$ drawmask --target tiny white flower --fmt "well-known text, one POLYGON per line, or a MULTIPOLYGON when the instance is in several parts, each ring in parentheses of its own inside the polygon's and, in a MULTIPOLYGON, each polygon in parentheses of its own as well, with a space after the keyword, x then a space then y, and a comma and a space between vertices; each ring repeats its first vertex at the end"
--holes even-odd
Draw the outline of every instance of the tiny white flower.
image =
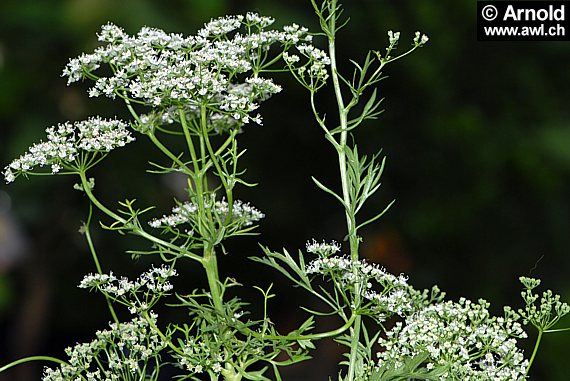
POLYGON ((338 253, 340 250, 340 245, 336 241, 332 241, 329 245, 325 242, 319 243, 314 239, 311 241, 306 243, 306 249, 308 253, 316 254, 322 257, 327 257, 334 254, 338 253))
POLYGON ((394 32, 390 30, 390 31, 387 32, 389 38, 389 42, 391 46, 395 45, 398 41, 400 36, 400 32, 394 32))

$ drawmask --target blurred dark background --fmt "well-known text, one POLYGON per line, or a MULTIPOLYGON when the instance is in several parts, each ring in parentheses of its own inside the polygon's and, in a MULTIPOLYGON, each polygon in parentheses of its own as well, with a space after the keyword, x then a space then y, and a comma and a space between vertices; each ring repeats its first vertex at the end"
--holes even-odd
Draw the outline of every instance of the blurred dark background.
MULTIPOLYGON (((347 58, 362 60, 368 49, 385 49, 387 29, 402 31, 402 46, 412 39, 417 28, 431 37, 428 46, 385 70, 389 77, 379 85, 386 113, 356 133, 362 152, 372 153, 381 148, 388 159, 381 192, 369 205, 370 214, 396 198, 395 206, 381 220, 363 230, 363 255, 395 273, 405 272, 419 289, 436 283, 452 297, 487 298, 499 314, 502 305, 520 306, 518 275, 540 276, 545 284, 570 300, 570 256, 570 106, 570 42, 477 42, 475 0, 405 1, 351 0, 344 6, 352 21, 339 36, 340 65, 347 66, 347 58)), ((1 0, 0 5, 0 168, 44 136, 44 128, 65 120, 76 120, 94 114, 123 116, 124 110, 106 99, 88 99, 83 85, 68 87, 60 74, 68 59, 95 48, 98 26, 111 20, 134 34, 143 24, 190 35, 212 17, 251 10, 276 17, 278 25, 296 22, 317 29, 309 1, 213 0, 1 0)), ((78 227, 87 216, 87 201, 72 188, 75 179, 60 176, 18 180, 14 185, 0 185, 0 365, 23 356, 40 354, 62 356, 64 347, 92 338, 95 330, 104 328, 109 319, 101 296, 75 288, 85 273, 95 271, 78 227)), ((257 241, 277 250, 284 246, 294 253, 309 239, 342 240, 345 220, 336 202, 312 185, 311 174, 333 187, 337 186, 337 159, 310 115, 305 91, 285 77, 278 77, 285 90, 262 107, 264 127, 248 127, 240 142, 248 150, 243 165, 248 168, 248 180, 259 182, 259 187, 237 191, 240 198, 251 202, 267 214, 257 237, 234 240, 228 256, 220 259, 222 273, 244 283, 243 294, 255 311, 261 298, 251 287, 274 283, 280 299, 272 307, 273 320, 286 330, 301 322, 304 314, 295 307, 302 296, 279 275, 245 259, 260 254, 257 241)), ((127 197, 138 199, 142 206, 157 203, 160 208, 154 215, 169 211, 178 181, 145 174, 146 160, 158 157, 153 147, 141 138, 134 146, 114 152, 95 174, 98 194, 111 205, 127 197)), ((145 243, 106 232, 94 224, 93 233, 104 268, 120 274, 139 274, 158 258, 144 258, 134 261, 123 251, 145 243)), ((546 335, 531 379, 542 380, 568 380, 567 363, 570 334, 546 335)), ((334 360, 326 362, 329 350, 334 357, 335 345, 321 345, 318 365, 290 370, 289 380, 324 379, 334 375, 334 360)), ((39 380, 43 364, 28 364, 0 375, 0 380, 39 380)), ((176 285, 187 290, 206 285, 200 270, 188 263, 176 285)), ((326 96, 320 105, 332 115, 335 107, 326 96)))

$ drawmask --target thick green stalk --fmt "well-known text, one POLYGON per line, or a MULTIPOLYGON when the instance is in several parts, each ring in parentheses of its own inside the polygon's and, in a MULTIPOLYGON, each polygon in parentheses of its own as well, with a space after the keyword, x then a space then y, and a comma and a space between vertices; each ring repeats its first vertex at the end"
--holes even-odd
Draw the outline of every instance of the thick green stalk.
MULTIPOLYGON (((224 381, 241 381, 242 379, 242 375, 238 372, 240 371, 236 371, 232 365, 228 363, 226 363, 226 365, 224 369, 223 368, 221 372, 224 381)), ((218 380, 217 376, 216 378, 211 378, 214 380, 218 380)), ((212 377, 212 374, 209 375, 212 377)))
MULTIPOLYGON (((348 134, 347 111, 342 95, 338 73, 336 58, 336 52, 335 39, 337 19, 336 16, 337 4, 337 0, 330 0, 330 12, 328 24, 329 29, 328 38, 328 44, 331 69, 331 75, 338 107, 341 130, 339 144, 337 149, 342 189, 343 198, 345 205, 345 212, 350 249, 351 260, 356 262, 359 258, 358 248, 359 244, 356 232, 356 223, 349 191, 349 181, 347 171, 347 161, 345 149, 346 147, 348 134)), ((356 361, 357 363, 361 320, 361 316, 357 316, 354 322, 351 337, 348 373, 348 381, 354 381, 355 377, 356 361)), ((356 303, 359 303, 359 295, 360 291, 357 284, 355 291, 356 303)))
POLYGON ((219 314, 223 314, 223 302, 220 287, 219 275, 218 270, 216 254, 213 248, 208 246, 204 248, 204 255, 201 262, 206 272, 209 287, 210 291, 210 295, 214 304, 215 309, 219 314))
MULTIPOLYGON (((206 272, 210 293, 216 311, 221 314, 223 313, 223 302, 220 288, 219 273, 217 263, 217 259, 214 246, 212 241, 216 238, 210 236, 206 241, 204 247, 201 262, 206 272)), ((200 111, 200 120, 201 138, 200 142, 202 159, 205 161, 207 153, 208 153, 218 172, 225 189, 227 190, 227 186, 220 167, 217 163, 217 158, 211 147, 208 137, 206 107, 202 104, 200 111), (207 152, 205 150, 207 147, 207 152)), ((193 161, 197 161, 193 156, 193 161)))
MULTIPOLYGON (((329 38, 329 55, 331 63, 331 75, 338 107, 341 130, 339 145, 337 149, 342 189, 343 198, 345 205, 345 212, 347 224, 347 229, 349 234, 349 238, 351 237, 354 227, 353 219, 349 213, 350 209, 349 206, 351 202, 349 195, 347 172, 346 154, 344 148, 346 147, 347 137, 347 118, 345 106, 340 87, 340 83, 337 72, 335 39, 335 35, 331 35, 329 38)), ((334 28, 334 24, 336 20, 332 14, 331 16, 331 29, 334 28)), ((354 260, 358 253, 353 253, 351 244, 351 258, 354 260)), ((336 1, 333 0, 333 6, 336 6, 336 1)))
MULTIPOLYGON (((349 188, 349 183, 347 171, 347 161, 345 149, 347 144, 348 130, 348 122, 347 109, 344 102, 340 85, 336 60, 335 31, 337 21, 334 13, 331 15, 329 23, 331 32, 329 35, 329 56, 331 63, 331 73, 338 110, 341 129, 339 143, 337 149, 343 198, 345 205, 345 213, 347 224, 347 228, 350 247, 351 258, 354 262, 359 259, 358 250, 358 239, 357 239, 355 218, 351 204, 354 201, 350 199, 349 188)), ((331 9, 336 9, 336 0, 331 0, 331 9)))

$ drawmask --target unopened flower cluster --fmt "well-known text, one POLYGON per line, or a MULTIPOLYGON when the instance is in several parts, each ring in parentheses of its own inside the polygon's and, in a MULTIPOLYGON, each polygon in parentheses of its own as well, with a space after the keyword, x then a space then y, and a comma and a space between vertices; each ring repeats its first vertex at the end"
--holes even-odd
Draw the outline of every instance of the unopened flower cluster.
POLYGON ((240 124, 252 121, 261 124, 261 116, 249 114, 258 108, 258 102, 267 99, 282 89, 271 80, 259 76, 271 47, 278 45, 282 52, 297 44, 308 44, 312 37, 307 34, 307 29, 294 24, 281 30, 266 30, 275 20, 252 13, 247 15, 230 16, 214 19, 208 23, 193 36, 167 33, 159 29, 145 27, 135 36, 127 35, 122 28, 112 24, 103 26, 98 40, 106 44, 96 49, 93 53, 85 54, 70 60, 63 72, 70 83, 86 78, 96 81, 89 91, 91 97, 105 96, 112 98, 120 97, 160 109, 166 113, 170 113, 168 117, 159 117, 155 120, 171 120, 172 106, 183 107, 190 112, 197 112, 199 106, 208 106, 210 119, 232 119, 240 124), (110 65, 113 75, 100 77, 97 70, 103 65, 110 65))
MULTIPOLYGON (((421 32, 417 31, 413 40, 414 45, 417 46, 422 46, 426 44, 429 40, 428 36, 424 34, 421 34, 421 32)), ((394 32, 390 30, 390 31, 387 32, 389 40, 389 50, 393 49, 398 42, 400 37, 400 32, 394 32)))
POLYGON ((46 129, 47 141, 33 144, 26 153, 11 162, 4 170, 4 176, 7 183, 13 182, 18 175, 33 171, 35 167, 42 167, 50 165, 52 173, 57 173, 66 167, 74 167, 81 152, 108 152, 135 140, 128 130, 126 123, 115 119, 110 120, 97 117, 92 117, 87 120, 73 123, 67 122, 46 129))
POLYGON ((540 331, 546 331, 556 324, 562 317, 570 313, 570 306, 566 303, 561 301, 560 295, 554 293, 550 290, 543 291, 541 299, 533 290, 540 285, 541 281, 537 279, 525 277, 520 277, 521 282, 526 289, 522 291, 521 295, 526 304, 525 308, 519 310, 519 314, 522 316, 524 325, 530 323, 540 331))
MULTIPOLYGON (((114 323, 110 325, 110 329, 96 332, 96 340, 86 343, 78 344, 72 348, 67 348, 66 353, 69 358, 67 364, 54 369, 46 367, 41 381, 61 381, 78 380, 101 381, 125 381, 146 379, 147 372, 151 372, 156 365, 157 356, 167 346, 157 333, 153 331, 148 321, 141 318, 136 318, 127 323, 114 323)), ((150 312, 149 317, 153 325, 156 324, 156 315, 150 312)))
POLYGON ((431 305, 410 316, 403 322, 398 322, 391 330, 387 331, 387 337, 378 340, 383 349, 378 355, 380 364, 390 363, 397 367, 402 366, 406 358, 414 357, 419 354, 428 354, 424 367, 428 370, 437 368, 446 370, 439 380, 466 380, 477 381, 484 380, 511 381, 524 379, 528 362, 524 358, 523 352, 516 345, 518 338, 525 338, 526 334, 517 320, 519 316, 511 310, 506 308, 504 317, 491 317, 488 310, 489 304, 484 299, 476 303, 461 298, 458 302, 449 301, 431 305))
MULTIPOLYGON (((375 52, 378 57, 380 61, 385 63, 391 60, 393 57, 390 55, 392 51, 396 49, 400 39, 400 32, 395 32, 390 29, 387 33, 389 43, 385 53, 383 57, 382 57, 381 53, 377 51, 375 52)), ((428 36, 417 31, 413 40, 413 49, 424 46, 429 40, 428 36)))
MULTIPOLYGON (((177 206, 172 209, 172 214, 164 216, 158 219, 150 220, 149 225, 154 228, 167 227, 175 227, 182 224, 187 224, 194 225, 198 218, 196 214, 198 210, 196 203, 188 201, 177 206)), ((254 223, 264 218, 264 214, 249 204, 236 199, 233 203, 231 213, 231 222, 239 228, 250 226, 254 223)), ((216 201, 209 201, 205 203, 205 208, 210 210, 218 221, 222 222, 226 220, 230 211, 227 201, 222 200, 216 201)))

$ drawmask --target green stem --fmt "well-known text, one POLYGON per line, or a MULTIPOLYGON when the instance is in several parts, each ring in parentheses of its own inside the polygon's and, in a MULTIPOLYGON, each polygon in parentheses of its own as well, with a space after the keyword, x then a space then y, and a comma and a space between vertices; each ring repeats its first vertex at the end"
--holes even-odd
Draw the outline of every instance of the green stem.
POLYGON ((220 156, 225 149, 231 144, 232 144, 235 138, 239 131, 240 130, 235 129, 230 132, 230 134, 223 144, 222 143, 213 155, 217 157, 220 156))
POLYGON ((68 363, 62 360, 53 357, 47 356, 32 356, 20 359, 19 359, 8 364, 2 367, 0 367, 0 373, 1 373, 15 366, 29 362, 36 361, 47 361, 57 363, 61 365, 69 365, 68 363))
POLYGON ((187 144, 192 160, 194 168, 195 173, 198 174, 200 173, 199 161, 198 160, 189 128, 184 110, 181 107, 179 110, 179 115, 181 124, 187 144))
POLYGON ((162 144, 155 135, 153 131, 147 135, 154 145, 169 158, 180 168, 186 173, 191 173, 190 169, 175 155, 162 144))
MULTIPOLYGON (((220 287, 219 274, 215 249, 212 242, 213 238, 213 230, 207 236, 203 234, 205 242, 203 251, 203 255, 200 260, 206 272, 207 279, 211 297, 215 308, 219 314, 223 314, 223 302, 220 287)), ((226 189, 225 180, 218 164, 216 155, 212 149, 208 139, 206 106, 201 104, 200 111, 200 146, 201 158, 205 166, 206 158, 206 146, 208 151, 210 159, 214 164, 219 173, 219 176, 226 189)), ((199 220, 211 219, 211 215, 206 218, 203 191, 204 193, 202 178, 196 180, 196 196, 198 197, 199 211, 200 215, 199 220)), ((180 109, 180 116, 182 125, 195 167, 197 170, 198 160, 186 121, 185 116, 180 109)))
MULTIPOLYGON (((169 249, 186 257, 199 261, 201 261, 201 257, 186 250, 176 245, 158 238, 148 233, 138 226, 132 226, 128 229, 134 234, 140 236, 158 245, 169 249)), ((90 185, 83 171, 79 171, 79 175, 82 183, 83 189, 90 200, 96 207, 119 223, 126 224, 127 220, 119 216, 107 208, 102 204, 99 201, 93 194, 91 190, 90 185)))
MULTIPOLYGON (((343 198, 345 205, 345 215, 347 223, 347 228, 350 245, 351 260, 355 261, 358 260, 358 240, 356 235, 355 222, 354 216, 352 212, 347 170, 346 154, 345 149, 347 142, 348 133, 347 112, 342 95, 337 69, 336 56, 335 36, 334 32, 336 27, 336 15, 332 12, 329 23, 331 32, 329 36, 329 55, 331 63, 331 75, 333 82, 334 90, 338 108, 341 130, 339 143, 337 148, 342 190, 343 198)), ((331 9, 336 9, 336 0, 331 0, 331 9)))
POLYGON ((102 275, 102 268, 98 259, 90 233, 89 227, 91 222, 92 212, 92 204, 90 204, 89 207, 89 212, 87 220, 85 224, 84 225, 84 231, 92 257, 93 260, 98 273, 102 275))
MULTIPOLYGON (((168 157, 182 169, 188 173, 190 172, 187 166, 158 140, 154 133, 154 131, 150 131, 147 135, 156 147, 168 157)), ((137 123, 142 124, 139 116, 132 106, 131 101, 127 98, 126 94, 122 94, 122 98, 123 98, 128 110, 133 117, 137 122, 137 123)))
POLYGON ((551 329, 553 330, 549 329, 544 331, 544 333, 548 333, 561 332, 570 331, 570 326, 569 328, 555 329, 551 329))
POLYGON ((198 225, 198 231, 203 238, 206 234, 206 230, 203 223, 206 219, 205 217, 206 213, 205 207, 204 192, 207 188, 205 181, 206 177, 204 171, 204 166, 206 165, 206 161, 204 155, 201 157, 203 168, 200 168, 200 161, 197 156, 196 152, 184 110, 180 107, 179 114, 181 124, 193 164, 194 170, 194 175, 192 179, 194 183, 196 199, 196 202, 198 206, 198 217, 197 221, 198 225))
MULTIPOLYGON (((347 143, 348 132, 347 111, 342 95, 338 73, 336 58, 336 50, 335 41, 337 17, 336 13, 337 9, 337 0, 330 0, 329 8, 330 12, 328 23, 328 42, 331 73, 339 114, 339 118, 341 130, 339 144, 337 149, 342 189, 349 242, 350 242, 350 253, 352 262, 358 261, 359 257, 358 248, 359 244, 356 232, 356 225, 349 190, 349 184, 347 170, 346 154, 345 150, 347 143)), ((348 381, 354 381, 355 377, 358 352, 361 321, 361 317, 357 316, 353 324, 350 347, 348 374, 348 381)), ((355 291, 356 302, 359 303, 359 286, 355 291)))
POLYGON ((277 335, 265 335, 261 333, 250 330, 249 331, 253 336, 271 340, 287 340, 291 341, 306 340, 317 340, 327 338, 336 337, 352 327, 352 325, 361 317, 353 313, 350 318, 346 322, 344 325, 334 330, 314 334, 304 335, 287 335, 283 336, 277 335))
POLYGON ((91 186, 89 182, 86 177, 85 171, 79 171, 79 175, 81 179, 83 189, 86 194, 93 204, 99 209, 110 217, 119 222, 124 223, 128 222, 126 220, 118 215, 107 208, 96 199, 91 190, 91 186))
POLYGON ((212 247, 208 246, 204 248, 204 256, 201 261, 204 268, 206 272, 208 283, 210 291, 210 295, 213 301, 215 309, 219 314, 223 314, 223 303, 222 296, 220 290, 220 284, 219 277, 216 254, 212 247))
POLYGON ((147 311, 143 311, 143 316, 150 326, 160 337, 173 351, 180 355, 184 355, 184 353, 181 349, 174 345, 170 339, 162 332, 150 317, 147 311))
POLYGON ((232 187, 228 183, 218 159, 217 155, 214 151, 211 145, 208 134, 207 127, 206 112, 206 108, 203 104, 201 107, 201 123, 202 133, 208 153, 218 173, 218 176, 224 188, 226 194, 228 205, 228 214, 225 223, 229 223, 231 219, 233 206, 233 191, 232 187))
MULTIPOLYGON (((414 46, 413 48, 402 54, 393 58, 387 60, 383 62, 381 67, 382 67, 386 64, 393 62, 402 58, 408 55, 418 48, 418 46, 414 46)), ((379 71, 381 69, 380 67, 379 71)))
MULTIPOLYGON (((87 221, 84 226, 84 232, 94 263, 98 273, 102 275, 103 273, 95 248, 89 229, 92 215, 92 204, 90 204, 89 209, 89 213, 87 221)), ((113 307, 110 299, 108 295, 105 295, 106 302, 110 313, 112 316, 114 322, 118 324, 119 322, 118 318, 113 307)))
POLYGON ((529 361, 529 363, 526 370, 525 377, 529 375, 528 374, 535 358, 537 354, 541 341, 543 333, 543 331, 539 329, 538 331, 538 335, 536 341, 533 352, 529 361))

